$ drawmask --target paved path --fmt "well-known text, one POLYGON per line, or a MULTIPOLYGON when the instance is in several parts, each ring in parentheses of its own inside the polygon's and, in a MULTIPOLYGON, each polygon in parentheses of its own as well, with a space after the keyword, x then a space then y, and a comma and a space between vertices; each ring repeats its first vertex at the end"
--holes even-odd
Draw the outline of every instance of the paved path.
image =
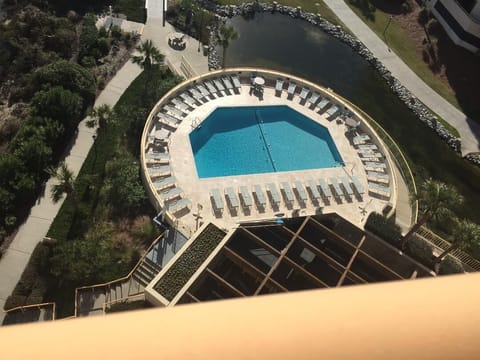
POLYGON ((323 0, 336 15, 352 32, 355 36, 365 44, 369 49, 403 85, 427 106, 459 131, 462 143, 462 155, 479 151, 480 147, 480 125, 468 117, 438 94, 426 84, 393 52, 389 50, 388 46, 355 14, 343 0, 323 0))
MULTIPOLYGON (((50 188, 57 180, 51 179, 47 182, 45 194, 39 197, 36 204, 32 207, 30 214, 25 223, 21 225, 11 245, 0 260, 0 325, 3 321, 4 315, 2 310, 6 299, 11 293, 20 278, 34 248, 46 235, 50 226, 63 203, 63 199, 56 204, 52 204, 50 188)), ((168 23, 162 28, 163 14, 159 9, 161 1, 151 0, 147 3, 155 9, 144 28, 142 40, 151 39, 161 52, 166 55, 167 60, 178 74, 183 75, 185 66, 189 67, 194 73, 199 74, 208 71, 207 57, 198 51, 198 42, 192 38, 186 37, 187 45, 183 51, 175 51, 168 46, 167 39, 168 35, 176 30, 168 23)), ((113 107, 134 79, 141 73, 141 68, 129 61, 121 68, 95 101, 95 107, 103 104, 107 104, 113 107)), ((77 136, 72 141, 71 147, 65 157, 65 161, 69 168, 77 175, 93 143, 94 130, 85 126, 86 118, 79 125, 77 136)))

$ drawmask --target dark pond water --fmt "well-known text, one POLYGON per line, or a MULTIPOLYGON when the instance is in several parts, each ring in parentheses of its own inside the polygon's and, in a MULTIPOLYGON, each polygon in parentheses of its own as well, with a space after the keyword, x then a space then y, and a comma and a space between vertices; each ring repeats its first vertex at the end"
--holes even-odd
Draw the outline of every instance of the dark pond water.
POLYGON ((480 170, 464 162, 414 116, 402 102, 396 98, 375 70, 349 47, 309 23, 278 14, 256 14, 253 19, 237 17, 228 21, 234 26, 239 34, 239 39, 231 43, 227 51, 226 62, 227 66, 254 66, 272 68, 306 78, 321 85, 331 88, 363 109, 387 130, 402 149, 409 160, 417 181, 428 176, 456 185, 467 199, 461 215, 472 218, 480 223, 480 211, 477 204, 480 203, 480 170))

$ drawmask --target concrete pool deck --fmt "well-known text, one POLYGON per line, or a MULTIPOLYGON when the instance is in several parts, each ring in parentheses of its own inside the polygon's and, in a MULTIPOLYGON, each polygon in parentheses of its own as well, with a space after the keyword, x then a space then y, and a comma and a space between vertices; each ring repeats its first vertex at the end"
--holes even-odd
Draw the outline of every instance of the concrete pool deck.
MULTIPOLYGON (((170 136, 168 146, 171 174, 176 180, 176 186, 182 189, 182 196, 191 201, 191 210, 175 217, 175 226, 187 235, 192 234, 202 223, 213 220, 219 225, 229 229, 241 222, 275 219, 277 214, 282 214, 284 218, 322 213, 337 213, 362 228, 369 214, 374 211, 381 213, 390 202, 396 190, 394 173, 390 173, 392 197, 388 199, 375 196, 370 193, 365 168, 357 151, 345 134, 347 127, 343 122, 327 119, 326 113, 320 114, 310 109, 308 101, 305 105, 300 104, 300 98, 297 92, 292 100, 287 99, 287 91, 283 91, 280 97, 276 96, 275 88, 265 87, 263 99, 250 94, 250 85, 242 84, 241 93, 232 95, 219 95, 189 112, 170 136), (286 105, 324 126, 328 129, 344 161, 344 167, 232 176, 199 179, 197 174, 189 137, 190 132, 218 107, 259 106, 270 106, 272 105, 286 105), (286 182, 294 189, 294 181, 300 181, 307 191, 308 181, 312 179, 318 184, 318 180, 323 177, 328 183, 330 178, 336 178, 340 184, 340 177, 346 177, 351 184, 351 175, 357 175, 366 193, 360 198, 353 196, 349 199, 342 195, 341 201, 332 198, 326 203, 323 199, 318 203, 314 203, 309 195, 307 202, 299 202, 299 196, 295 196, 294 202, 287 205, 281 191, 281 183, 286 182), (239 186, 246 186, 253 200, 253 185, 260 185, 267 199, 267 206, 259 209, 254 202, 247 210, 240 206, 234 210, 227 205, 226 189, 231 186, 239 199, 239 186), (266 184, 274 183, 281 197, 280 205, 273 207, 269 199, 266 184), (223 212, 214 211, 211 189, 218 189, 224 204, 223 212)), ((381 141, 375 139, 376 144, 381 141)))

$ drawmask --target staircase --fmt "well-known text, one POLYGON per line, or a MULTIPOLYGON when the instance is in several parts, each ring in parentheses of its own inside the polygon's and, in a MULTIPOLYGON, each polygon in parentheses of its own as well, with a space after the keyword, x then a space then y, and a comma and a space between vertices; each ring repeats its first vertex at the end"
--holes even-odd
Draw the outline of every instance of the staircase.
POLYGON ((147 257, 145 257, 141 264, 136 269, 132 276, 133 280, 137 281, 141 286, 146 287, 153 279, 162 269, 162 267, 147 257))

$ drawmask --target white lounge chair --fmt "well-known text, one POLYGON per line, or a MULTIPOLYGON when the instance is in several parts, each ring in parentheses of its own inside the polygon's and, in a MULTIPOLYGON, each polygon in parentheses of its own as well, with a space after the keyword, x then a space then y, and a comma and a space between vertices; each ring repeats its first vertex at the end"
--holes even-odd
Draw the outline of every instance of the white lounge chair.
POLYGON ((167 176, 169 177, 160 178, 154 181, 153 182, 154 185, 156 190, 161 190, 167 187, 175 185, 176 181, 176 178, 173 176, 167 176))
POLYGON ((252 206, 253 202, 247 187, 245 186, 240 186, 239 188, 239 192, 241 200, 242 201, 244 206, 247 207, 248 207, 252 206))
POLYGON ((223 211, 224 207, 224 202, 219 190, 215 188, 211 190, 211 195, 213 199, 215 209, 218 210, 223 211))
POLYGON ((336 115, 339 110, 338 106, 334 105, 333 106, 329 108, 326 112, 329 117, 331 117, 335 115, 336 115))
POLYGON ((169 154, 167 153, 158 153, 152 152, 154 153, 145 153, 145 158, 149 160, 160 160, 169 159, 169 154))
POLYGON ((343 193, 336 179, 334 178, 329 178, 330 183, 332 186, 337 196, 340 197, 344 194, 343 193))
POLYGON ((323 98, 319 103, 318 106, 320 110, 324 110, 330 103, 330 102, 327 98, 323 98))
POLYGON ((377 170, 386 169, 386 164, 382 162, 374 162, 368 161, 364 163, 365 168, 368 168, 373 169, 377 171, 377 170))
POLYGON ((172 199, 180 196, 182 192, 183 192, 181 188, 176 187, 172 187, 170 188, 166 188, 160 191, 158 191, 160 198, 165 201, 168 201, 172 199))
POLYGON ((256 199, 261 206, 264 207, 266 206, 266 200, 265 195, 260 185, 254 185, 254 191, 253 191, 256 198, 256 199))
POLYGON ((296 88, 296 83, 294 82, 290 82, 288 88, 287 92, 289 96, 293 96, 295 92, 296 88))
POLYGON ((233 75, 231 76, 233 83, 234 87, 240 91, 241 89, 241 84, 239 79, 237 75, 233 75))
POLYGON ((169 203, 168 207, 168 211, 174 214, 186 208, 189 208, 191 204, 190 200, 187 199, 187 198, 183 198, 179 200, 174 202, 169 203))
POLYGON ((266 183, 267 191, 270 193, 271 199, 274 204, 274 205, 278 205, 280 203, 281 199, 276 187, 275 184, 271 183, 268 183, 267 185, 266 183))
POLYGON ((225 91, 225 88, 219 79, 214 79, 213 82, 214 84, 218 90, 219 91, 225 91))
POLYGON ((306 191, 301 181, 297 180, 295 181, 294 182, 294 186, 296 190, 298 195, 302 201, 303 202, 305 203, 308 199, 308 196, 306 191))
POLYGON ((364 193, 364 189, 360 181, 357 176, 353 175, 352 178, 353 187, 354 187, 356 192, 360 195, 363 195, 364 193))
POLYGON ((281 185, 281 189, 282 189, 285 196, 286 201, 289 203, 293 203, 294 201, 294 196, 291 188, 289 183, 285 182, 282 182, 281 185))
POLYGON ((197 105, 197 101, 198 103, 201 101, 198 101, 191 97, 185 92, 184 92, 179 95, 186 104, 192 108, 193 108, 197 105))
POLYGON ((378 147, 374 144, 360 144, 362 145, 358 145, 357 148, 361 150, 378 150, 378 147))
POLYGON ((352 196, 354 193, 352 188, 349 182, 345 176, 341 176, 340 179, 341 182, 345 190, 349 196, 352 196))
POLYGON ((384 186, 373 182, 368 182, 369 191, 388 197, 390 197, 390 189, 388 186, 384 186))
POLYGON ((232 91, 234 87, 230 80, 226 77, 223 77, 222 79, 225 85, 226 89, 230 91, 231 89, 232 91))
POLYGON ((317 200, 321 198, 321 196, 318 190, 317 185, 312 179, 310 179, 307 181, 307 185, 310 190, 311 195, 313 198, 313 199, 317 200))
POLYGON ((147 168, 148 172, 151 177, 155 177, 169 175, 171 172, 171 168, 169 165, 165 165, 163 166, 153 167, 149 167, 147 168))
POLYGON ((186 114, 178 109, 173 107, 169 105, 165 105, 163 108, 163 109, 172 114, 176 117, 180 119, 184 117, 186 114))
POLYGON ((276 84, 275 88, 276 92, 281 92, 283 89, 284 80, 282 79, 278 79, 276 80, 276 84))
POLYGON ((238 208, 239 204, 237 196, 233 188, 232 187, 228 187, 225 189, 225 193, 226 197, 228 197, 230 204, 232 208, 238 208))
POLYGON ((311 105, 311 106, 315 106, 315 105, 318 100, 320 96, 320 94, 316 92, 314 92, 311 96, 308 101, 311 105))
POLYGON ((160 112, 159 112, 156 114, 157 120, 163 124, 164 124, 173 128, 176 128, 177 126, 181 121, 178 119, 168 114, 160 112))
POLYGON ((310 91, 311 90, 307 87, 303 87, 301 91, 300 96, 299 96, 302 101, 306 101, 306 99, 310 91))
POLYGON ((213 95, 217 93, 218 93, 218 91, 213 85, 210 81, 205 81, 204 84, 209 92, 213 95))
POLYGON ((190 92, 194 98, 198 103, 202 103, 201 99, 204 99, 205 97, 199 90, 195 88, 192 88, 188 90, 190 91, 190 92))
POLYGON ((390 179, 389 175, 383 172, 367 171, 367 178, 372 181, 377 182, 388 184, 390 180, 390 179))
POLYGON ((197 89, 201 94, 204 98, 208 98, 210 95, 210 93, 204 85, 200 84, 198 84, 197 87, 197 89))
POLYGON ((325 180, 321 178, 319 181, 320 187, 323 193, 326 198, 330 198, 332 195, 332 194, 328 185, 325 180))
POLYGON ((366 151, 359 151, 359 153, 362 158, 369 159, 375 158, 379 159, 383 158, 383 154, 379 152, 370 151, 364 150, 366 151))
POLYGON ((370 137, 369 136, 365 134, 360 134, 362 135, 358 135, 353 138, 353 144, 355 145, 359 145, 364 144, 368 141, 370 141, 370 137))
POLYGON ((190 111, 190 107, 187 105, 182 101, 176 98, 174 98, 171 100, 175 107, 182 111, 182 112, 187 113, 190 111))

